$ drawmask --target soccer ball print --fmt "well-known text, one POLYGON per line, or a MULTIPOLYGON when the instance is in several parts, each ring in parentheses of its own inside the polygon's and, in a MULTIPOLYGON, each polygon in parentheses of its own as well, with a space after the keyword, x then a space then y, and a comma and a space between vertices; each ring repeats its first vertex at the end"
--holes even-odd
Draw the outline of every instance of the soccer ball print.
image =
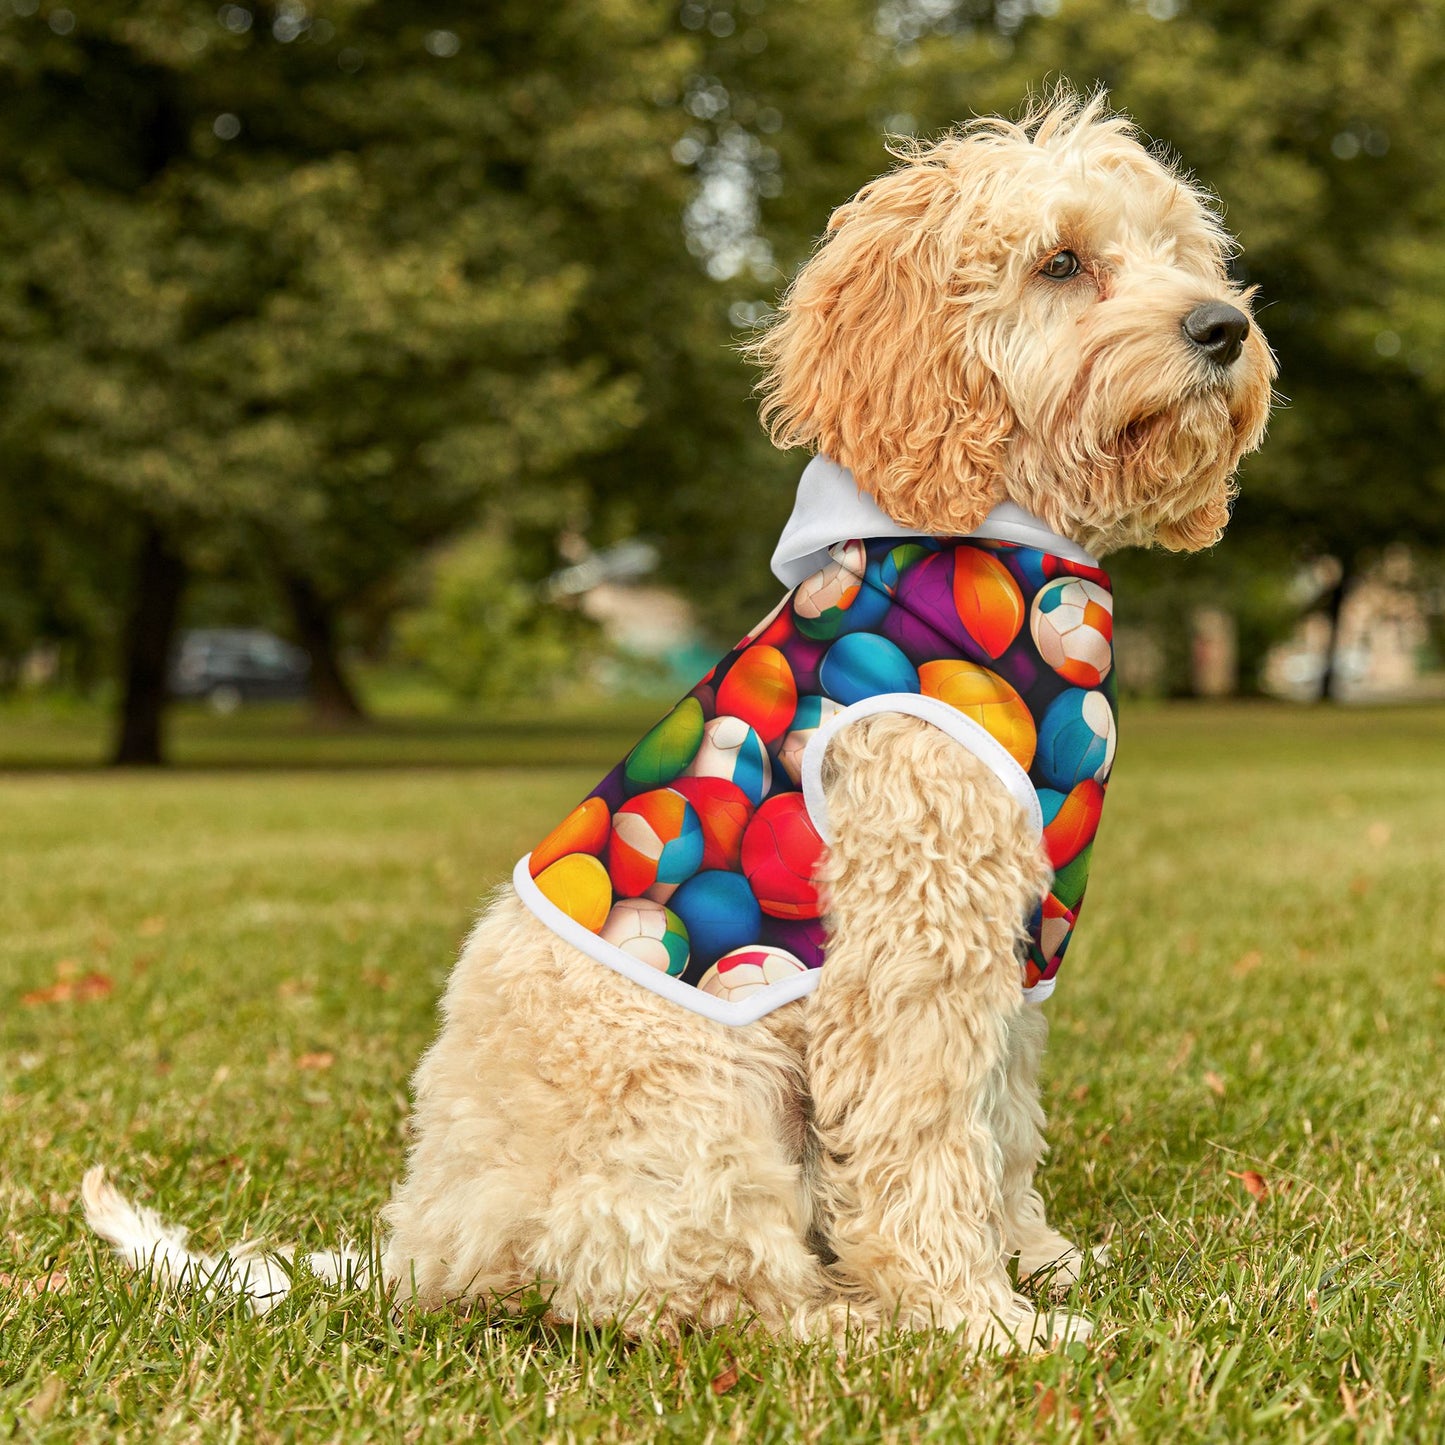
POLYGON ((1062 693, 1050 703, 1039 725, 1036 773, 1046 787, 1068 792, 1088 777, 1101 786, 1106 783, 1112 767, 1116 746, 1116 727, 1113 709, 1102 691, 1074 689, 1062 693))
POLYGON ((695 757, 686 765, 685 774, 692 777, 719 777, 731 782, 740 788, 752 804, 760 803, 771 787, 772 771, 769 755, 756 730, 741 718, 721 715, 706 723, 702 742, 695 757))
POLYGON ((1026 985, 1054 976, 1073 933, 1117 742, 1112 673, 1112 595, 1103 570, 1001 539, 894 538, 837 543, 822 566, 789 594, 630 750, 622 762, 534 850, 527 869, 542 896, 596 937, 599 959, 613 948, 684 987, 736 1004, 822 963, 827 941, 825 907, 815 882, 827 851, 801 792, 803 754, 820 729, 850 705, 898 693, 946 704, 986 729, 1030 776, 1044 815, 1044 846, 1057 872, 1052 890, 1035 916, 1023 965, 1026 985))
POLYGON ((838 544, 831 549, 832 560, 795 589, 792 607, 796 627, 803 636, 817 640, 831 640, 846 631, 862 631, 876 624, 888 609, 890 599, 864 583, 869 561, 865 545, 857 540, 838 544))
POLYGON ((1096 583, 1082 578, 1064 577, 1048 583, 1036 595, 1030 609, 1030 630, 1040 655, 1051 668, 1072 685, 1091 688, 1099 686, 1111 669, 1113 626, 1112 594, 1096 583))
POLYGON ((800 785, 803 754, 819 728, 831 717, 843 710, 843 705, 830 698, 819 695, 807 695, 799 700, 789 730, 780 742, 777 752, 777 762, 794 785, 800 785))

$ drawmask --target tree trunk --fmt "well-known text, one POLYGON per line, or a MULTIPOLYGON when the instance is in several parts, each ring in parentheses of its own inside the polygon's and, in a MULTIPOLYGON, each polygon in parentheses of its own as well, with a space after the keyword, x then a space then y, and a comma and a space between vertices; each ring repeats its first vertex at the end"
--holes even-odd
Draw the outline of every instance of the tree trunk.
POLYGON ((318 721, 330 727, 365 722, 366 714, 343 668, 338 654, 333 611, 305 576, 287 571, 282 579, 299 642, 311 659, 309 686, 313 712, 318 721))
POLYGON ((187 577, 187 565, 158 527, 148 523, 138 552, 130 613, 125 631, 123 693, 117 738, 112 757, 114 765, 157 766, 163 763, 163 720, 168 697, 168 669, 182 595, 187 577))
POLYGON ((1341 557, 1340 562, 1340 575, 1330 594, 1325 611, 1329 627, 1321 679, 1319 698, 1321 702, 1337 700, 1338 678, 1337 658, 1340 641, 1340 623, 1345 599, 1354 579, 1355 567, 1353 557, 1341 557))

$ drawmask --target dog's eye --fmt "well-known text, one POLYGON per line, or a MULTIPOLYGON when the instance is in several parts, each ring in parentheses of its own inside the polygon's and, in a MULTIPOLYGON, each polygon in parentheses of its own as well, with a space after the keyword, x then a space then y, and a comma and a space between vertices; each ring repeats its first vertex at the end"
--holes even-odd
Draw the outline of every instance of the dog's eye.
POLYGON ((1081 265, 1077 256, 1070 250, 1061 250, 1047 259, 1040 268, 1040 274, 1052 280, 1067 280, 1078 274, 1081 269, 1081 265))

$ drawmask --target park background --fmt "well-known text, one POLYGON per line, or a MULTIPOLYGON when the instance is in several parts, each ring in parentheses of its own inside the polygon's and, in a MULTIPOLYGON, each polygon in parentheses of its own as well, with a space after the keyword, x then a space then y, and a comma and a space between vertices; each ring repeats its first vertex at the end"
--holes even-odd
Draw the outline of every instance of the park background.
POLYGON ((1445 1027, 1442 559, 1445 555, 1445 6, 1438 0, 504 0, 482 4, 0 0, 0 1246, 0 1435, 51 1440, 811 1439, 1332 1440, 1442 1436, 1440 1046, 1445 1027), (211 1248, 249 1232, 316 1244, 368 1233, 406 1144, 406 1075, 434 1028, 436 997, 477 903, 700 668, 776 600, 766 563, 803 461, 766 445, 738 351, 842 199, 888 164, 884 135, 927 135, 975 112, 1006 111, 1058 78, 1099 85, 1222 198, 1279 365, 1282 400, 1223 545, 1204 557, 1116 557, 1123 736, 1085 924, 1052 1010, 1047 1197, 1066 1231, 1114 1246, 1075 1301, 1100 1322, 1094 1347, 999 1368, 942 1341, 906 1342, 857 1360, 728 1331, 675 1349, 472 1313, 397 1319, 373 1293, 300 1284, 262 1323, 221 1301, 166 1302, 88 1244, 74 1214, 79 1173, 98 1159, 211 1248), (225 711, 166 698, 173 651, 187 632, 258 628, 305 649, 310 697, 225 711))
POLYGON ((444 12, 404 3, 264 6, 2 0, 0 15, 0 715, 30 712, 52 755, 68 721, 78 756, 147 763, 163 756, 166 671, 185 628, 264 626, 306 650, 314 718, 333 726, 415 709, 484 711, 587 691, 676 691, 690 666, 772 606, 767 560, 803 459, 773 452, 757 425, 751 372, 737 354, 840 202, 888 164, 885 135, 928 135, 974 113, 1011 110, 1054 79, 1100 85, 1222 198, 1282 374, 1269 446, 1247 462, 1229 545, 1198 559, 1129 555, 1117 561, 1124 689, 1144 694, 1406 696, 1441 692, 1445 656, 1445 310, 1440 289, 1445 205, 1445 32, 1438 7, 1418 0, 1184 4, 1177 0, 685 0, 514 0, 444 12))

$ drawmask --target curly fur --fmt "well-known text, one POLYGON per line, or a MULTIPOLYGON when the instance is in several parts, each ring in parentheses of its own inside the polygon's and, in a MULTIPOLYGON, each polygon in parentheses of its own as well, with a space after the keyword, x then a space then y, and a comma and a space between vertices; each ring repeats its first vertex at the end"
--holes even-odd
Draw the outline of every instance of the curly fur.
MULTIPOLYGON (((1034 1179, 1045 1146, 1037 1080, 1046 1031, 1042 1013, 1022 1001, 1016 951, 1026 917, 1048 884, 1048 868, 1018 804, 972 754, 917 718, 875 715, 840 731, 828 755, 824 784, 837 829, 827 865, 829 956, 816 992, 742 1029, 716 1024, 643 990, 564 944, 503 888, 471 935, 445 995, 441 1033, 418 1067, 409 1169, 386 1211, 385 1276, 400 1296, 427 1305, 470 1299, 503 1303, 540 1286, 557 1318, 608 1317, 667 1334, 747 1316, 769 1331, 870 1337, 891 1324, 960 1328, 980 1347, 1038 1346, 1087 1334, 1086 1320, 1040 1313, 1011 1287, 1005 1263, 1066 1281, 1078 1275, 1081 1254, 1048 1225, 1034 1179)), ((899 522, 926 532, 970 532, 998 500, 1011 499, 1095 552, 1131 542, 1192 549, 1215 541, 1227 519, 1233 470, 1264 432, 1274 362, 1257 328, 1228 369, 1205 362, 1181 332, 1183 316, 1204 300, 1249 304, 1224 271, 1230 246, 1215 206, 1103 105, 1060 93, 1016 123, 981 119, 934 143, 901 148, 901 164, 841 207, 753 352, 765 368, 763 412, 777 444, 826 450, 899 522), (1049 281, 1039 266, 1064 247, 1084 263, 1072 281, 1049 281)), ((168 1278, 250 1279, 194 1255, 152 1215, 132 1210, 95 1174, 86 1199, 93 1225, 134 1263, 156 1250, 168 1278)))
POLYGON ((1009 498, 1097 553, 1132 544, 1194 549, 1216 542, 1228 518, 1231 478, 1241 457, 1263 438, 1274 360, 1256 327, 1226 382, 1180 339, 1181 319, 1198 303, 1224 299, 1247 311, 1249 298, 1224 273, 1231 246, 1214 205, 1170 164, 1142 149, 1129 122, 1108 112, 1102 95, 1084 103, 1064 92, 1034 106, 1021 122, 982 118, 936 141, 901 145, 903 164, 865 187, 834 214, 823 242, 788 290, 775 321, 749 350, 764 367, 763 415, 778 446, 810 446, 849 468, 892 518, 921 530, 969 532, 1002 500, 1009 498), (1084 265, 1080 277, 1063 285, 1039 276, 1039 260, 1072 249, 1084 265))

